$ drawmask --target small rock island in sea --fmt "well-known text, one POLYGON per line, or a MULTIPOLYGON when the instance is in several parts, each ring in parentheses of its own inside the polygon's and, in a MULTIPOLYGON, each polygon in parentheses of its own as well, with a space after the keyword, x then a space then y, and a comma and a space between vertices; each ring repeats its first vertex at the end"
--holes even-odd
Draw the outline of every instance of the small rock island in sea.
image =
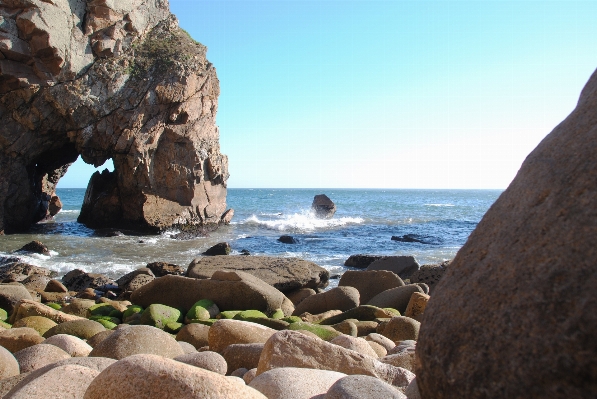
MULTIPOLYGON (((452 262, 419 266, 412 256, 386 257, 364 254, 351 256, 337 287, 329 289, 329 271, 302 259, 227 255, 230 246, 222 244, 185 267, 164 262, 150 263, 115 280, 102 275, 72 269, 58 280, 52 271, 21 261, 20 252, 50 253, 41 242, 33 242, 0 261, 0 397, 17 399, 80 398, 267 398, 271 399, 406 398, 597 398, 597 275, 595 267, 597 240, 597 72, 585 86, 576 109, 529 155, 516 178, 485 216, 452 262)), ((230 222, 233 212, 226 210, 227 157, 220 153, 215 118, 219 88, 215 70, 205 57, 206 49, 180 29, 165 0, 13 0, 0 6, 0 233, 20 232, 60 211, 60 199, 55 196, 55 185, 78 156, 97 166, 112 157, 116 170, 95 174, 89 182, 80 221, 93 228, 117 227, 156 232, 174 226, 191 235, 230 222)), ((314 198, 313 209, 322 218, 332 217, 336 207, 326 195, 314 198)))

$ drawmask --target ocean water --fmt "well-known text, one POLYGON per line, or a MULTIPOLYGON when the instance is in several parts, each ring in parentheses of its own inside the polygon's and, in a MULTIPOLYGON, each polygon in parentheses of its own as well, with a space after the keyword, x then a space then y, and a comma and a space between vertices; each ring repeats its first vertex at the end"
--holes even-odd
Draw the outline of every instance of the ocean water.
MULTIPOLYGON (((75 268, 116 277, 155 261, 165 261, 185 267, 205 250, 218 242, 227 241, 235 254, 247 249, 251 254, 300 258, 312 261, 329 270, 332 276, 337 276, 349 269, 342 264, 351 254, 412 255, 422 264, 436 263, 453 258, 487 210, 500 194, 502 190, 397 190, 329 189, 228 189, 227 206, 236 210, 232 224, 223 227, 207 236, 184 241, 171 238, 175 231, 156 236, 132 236, 102 237, 76 221, 86 189, 57 189, 64 207, 53 222, 35 225, 28 234, 0 236, 0 256, 7 256, 32 240, 40 240, 51 250, 51 256, 18 254, 27 262, 52 269, 62 275, 75 268), (316 219, 309 210, 314 196, 323 193, 332 198, 338 210, 332 219, 316 219), (391 236, 403 236, 409 234, 423 242, 406 242, 392 241, 391 236), (290 235, 298 240, 298 244, 283 244, 276 240, 282 235, 290 235)), ((332 280, 332 287, 338 281, 332 280)))

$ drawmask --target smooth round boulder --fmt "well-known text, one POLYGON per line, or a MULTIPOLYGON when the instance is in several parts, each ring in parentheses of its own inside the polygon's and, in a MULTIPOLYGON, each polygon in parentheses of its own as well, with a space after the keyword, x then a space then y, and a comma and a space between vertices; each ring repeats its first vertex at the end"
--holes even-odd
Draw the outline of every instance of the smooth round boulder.
POLYGON ((44 339, 37 331, 32 328, 26 327, 21 327, 19 328, 11 328, 0 332, 0 345, 14 354, 14 353, 23 349, 40 343, 44 341, 44 339))
POLYGON ((35 329, 42 336, 50 329, 58 325, 57 323, 45 317, 39 316, 29 316, 18 320, 13 323, 13 328, 23 327, 27 327, 35 329))
POLYGON ((181 341, 177 341, 180 346, 185 354, 194 353, 198 352, 197 351, 197 350, 194 346, 187 342, 181 341))
POLYGON ((89 355, 91 357, 105 357, 119 360, 132 355, 139 354, 152 354, 161 356, 167 358, 173 358, 185 354, 177 341, 169 334, 155 327, 142 325, 133 325, 126 328, 116 330, 93 348, 89 355))
POLYGON ((183 341, 191 344, 197 349, 208 345, 208 334, 211 327, 200 323, 192 323, 186 325, 177 333, 176 338, 177 341, 183 341))
POLYGON ((253 378, 249 386, 257 390, 263 394, 269 399, 300 399, 311 398, 317 395, 325 394, 332 385, 340 379, 346 377, 346 374, 334 371, 304 368, 282 367, 267 371, 253 378))
POLYGON ((375 342, 383 347, 388 351, 392 349, 396 346, 395 342, 384 336, 380 334, 376 333, 369 333, 365 338, 365 340, 375 342))
POLYGON ((45 373, 39 375, 34 379, 24 379, 9 391, 5 398, 10 399, 50 399, 81 398, 83 397, 89 385, 100 373, 99 371, 73 364, 68 364, 48 369, 45 373))
POLYGON ((65 313, 77 316, 83 317, 87 317, 88 309, 96 304, 95 300, 76 298, 74 298, 69 304, 64 306, 61 310, 65 313))
POLYGON ((72 357, 68 353, 56 346, 43 344, 37 344, 21 350, 15 353, 14 356, 18 361, 21 373, 29 372, 40 368, 52 363, 72 357))
POLYGON ((33 299, 26 287, 21 284, 17 283, 7 283, 9 284, 0 283, 0 308, 6 310, 9 314, 14 312, 14 309, 17 303, 22 299, 31 300, 33 299))
POLYGON ((202 352, 196 352, 175 357, 174 360, 210 371, 223 375, 225 375, 228 367, 226 361, 222 355, 212 351, 204 351, 202 352))
POLYGON ((371 399, 408 399, 404 394, 391 385, 376 378, 364 375, 350 375, 338 380, 332 385, 323 398, 324 399, 360 399, 364 398, 371 399))
POLYGON ((233 382, 219 374, 159 356, 146 354, 130 356, 115 363, 107 368, 94 379, 85 393, 84 399, 145 399, 178 398, 201 399, 205 398, 216 399, 242 398, 251 399, 267 399, 261 393, 249 387, 233 382))
POLYGON ((48 338, 54 335, 63 334, 73 335, 81 339, 89 339, 98 333, 106 330, 104 326, 96 321, 84 319, 75 320, 62 323, 48 330, 43 336, 48 338))
POLYGON ((56 346, 68 353, 72 357, 85 357, 89 355, 93 348, 88 344, 84 341, 77 337, 71 335, 65 334, 59 334, 48 338, 42 343, 56 346))
POLYGON ((317 314, 332 310, 338 310, 345 311, 359 306, 359 293, 356 288, 344 286, 346 287, 335 287, 328 291, 316 295, 310 296, 301 301, 296 307, 292 315, 300 315, 305 312, 308 312, 312 314, 317 314))
POLYGON ((261 343, 265 343, 267 339, 278 331, 255 323, 233 320, 222 319, 214 323, 210 328, 208 334, 208 342, 210 349, 220 353, 229 345, 234 344, 261 343))
POLYGON ((87 344, 91 346, 93 348, 102 341, 108 336, 115 331, 111 330, 106 330, 100 332, 96 334, 92 337, 87 340, 87 344))
POLYGON ((382 308, 392 308, 398 310, 400 314, 404 314, 413 293, 418 292, 423 294, 423 290, 420 286, 413 284, 407 285, 387 290, 380 293, 371 299, 367 304, 382 308))
POLYGON ((255 368, 253 368, 244 373, 242 377, 246 384, 249 385, 251 382, 256 376, 257 369, 255 368))
POLYGON ((423 283, 427 285, 429 290, 428 294, 431 294, 440 280, 442 278, 451 262, 451 261, 446 261, 440 264, 422 265, 419 270, 412 274, 410 278, 411 283, 423 283))
POLYGON ((367 267, 366 271, 379 270, 384 270, 393 272, 402 279, 408 278, 421 267, 413 256, 385 256, 374 261, 367 267))
POLYGON ((378 327, 377 333, 378 333, 388 338, 396 343, 406 340, 417 340, 421 323, 411 318, 403 316, 395 316, 386 323, 381 323, 378 327))
POLYGON ((597 70, 582 91, 575 109, 528 155, 514 179, 487 212, 459 251, 435 289, 425 310, 420 337, 417 343, 417 382, 421 396, 426 399, 478 398, 597 398, 597 267, 597 161, 597 70))
POLYGON ((401 278, 393 272, 385 270, 355 271, 349 270, 344 273, 340 279, 338 286, 350 286, 355 288, 359 291, 360 297, 360 303, 366 303, 378 294, 386 290, 406 285, 401 278))
POLYGON ((236 344, 228 345, 221 353, 225 360, 228 366, 227 373, 230 373, 237 369, 244 368, 249 370, 258 367, 259 359, 263 350, 264 344, 262 343, 254 343, 252 344, 236 344))
POLYGON ((341 335, 330 341, 333 344, 343 347, 347 349, 353 350, 366 356, 377 358, 377 354, 364 338, 360 338, 354 337, 347 335, 341 335))
POLYGON ((20 373, 19 363, 12 353, 5 348, 0 345, 0 380, 17 375, 20 373))

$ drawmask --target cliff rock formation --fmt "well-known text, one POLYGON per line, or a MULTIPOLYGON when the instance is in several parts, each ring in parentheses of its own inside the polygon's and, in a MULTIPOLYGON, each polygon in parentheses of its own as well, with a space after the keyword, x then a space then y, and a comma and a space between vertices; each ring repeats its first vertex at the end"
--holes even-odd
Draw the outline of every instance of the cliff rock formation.
POLYGON ((166 0, 3 0, 0 4, 0 232, 18 232, 58 211, 61 203, 55 195, 56 184, 79 155, 88 163, 99 166, 111 157, 115 172, 96 173, 90 180, 79 221, 92 227, 125 227, 157 231, 173 226, 201 226, 218 224, 226 206, 227 157, 219 151, 219 132, 215 123, 219 85, 214 67, 206 60, 206 48, 179 28, 166 0))
POLYGON ((597 70, 583 89, 576 109, 547 136, 527 158, 512 183, 488 211, 454 259, 435 288, 424 314, 416 350, 417 364, 417 383, 422 397, 427 399, 450 398, 597 398, 597 267, 597 70))

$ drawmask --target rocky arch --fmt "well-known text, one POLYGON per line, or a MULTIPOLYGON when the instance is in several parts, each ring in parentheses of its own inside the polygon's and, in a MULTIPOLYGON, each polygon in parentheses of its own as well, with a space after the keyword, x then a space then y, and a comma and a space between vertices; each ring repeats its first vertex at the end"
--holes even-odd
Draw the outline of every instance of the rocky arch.
POLYGON ((27 230, 32 224, 51 216, 56 209, 55 186, 79 154, 85 162, 99 166, 112 157, 115 171, 98 173, 90 179, 80 220, 92 227, 124 227, 157 232, 172 226, 202 226, 219 224, 226 209, 227 158, 219 150, 219 132, 215 122, 219 84, 215 69, 206 59, 206 48, 179 29, 175 17, 170 14, 167 1, 124 0, 117 2, 102 0, 8 0, 0 8, 0 176, 0 232, 10 233, 27 230))

